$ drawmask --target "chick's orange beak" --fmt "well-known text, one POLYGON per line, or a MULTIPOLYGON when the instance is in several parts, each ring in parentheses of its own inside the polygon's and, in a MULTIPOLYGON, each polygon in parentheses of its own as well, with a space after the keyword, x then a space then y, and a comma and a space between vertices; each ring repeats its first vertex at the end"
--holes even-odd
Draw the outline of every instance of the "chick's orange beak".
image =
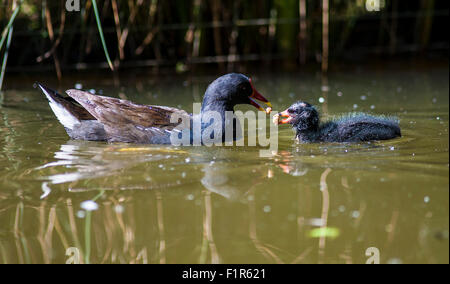
POLYGON ((290 115, 288 111, 286 110, 284 111, 279 113, 274 116, 274 123, 279 124, 289 124, 292 120, 294 117, 290 115))

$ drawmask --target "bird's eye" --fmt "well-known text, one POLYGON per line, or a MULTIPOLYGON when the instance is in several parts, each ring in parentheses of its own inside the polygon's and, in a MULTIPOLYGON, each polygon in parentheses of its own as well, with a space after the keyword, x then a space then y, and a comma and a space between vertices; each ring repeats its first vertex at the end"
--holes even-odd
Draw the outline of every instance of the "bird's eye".
POLYGON ((286 110, 289 111, 287 112, 292 114, 295 113, 295 110, 290 108, 291 109, 286 110))
POLYGON ((246 85, 241 85, 239 88, 242 93, 246 94, 250 92, 250 88, 246 85))

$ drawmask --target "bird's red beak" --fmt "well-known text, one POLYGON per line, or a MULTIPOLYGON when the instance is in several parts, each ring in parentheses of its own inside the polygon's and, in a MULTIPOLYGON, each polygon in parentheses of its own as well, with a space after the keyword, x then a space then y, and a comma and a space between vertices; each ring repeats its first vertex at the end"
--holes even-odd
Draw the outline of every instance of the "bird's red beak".
POLYGON ((253 87, 252 81, 251 79, 249 80, 253 91, 250 97, 249 96, 250 102, 250 104, 257 108, 258 109, 267 113, 270 113, 271 109, 272 111, 272 106, 270 102, 263 96, 253 87), (260 101, 267 105, 269 107, 266 109, 264 109, 256 100, 260 101))
POLYGON ((292 120, 294 117, 290 115, 288 111, 286 110, 284 111, 279 113, 274 116, 274 124, 289 124, 292 120))

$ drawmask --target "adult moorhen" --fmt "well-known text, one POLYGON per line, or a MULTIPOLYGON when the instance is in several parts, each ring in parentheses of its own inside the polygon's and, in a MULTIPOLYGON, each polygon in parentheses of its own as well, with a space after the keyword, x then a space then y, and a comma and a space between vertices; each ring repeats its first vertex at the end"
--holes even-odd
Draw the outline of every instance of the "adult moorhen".
POLYGON ((319 114, 315 107, 308 103, 299 100, 286 110, 274 116, 274 123, 279 124, 291 124, 296 133, 296 139, 302 143, 325 142, 356 142, 382 140, 386 140, 401 137, 401 132, 398 119, 394 117, 376 116, 363 113, 352 113, 338 117, 338 118, 321 124, 319 114))
MULTIPOLYGON (((88 92, 73 89, 66 91, 69 97, 63 96, 41 84, 36 84, 46 96, 53 111, 60 122, 65 128, 67 133, 72 139, 79 140, 137 143, 156 144, 171 144, 171 134, 179 128, 180 123, 174 123, 170 121, 172 115, 192 121, 195 117, 183 110, 171 107, 161 106, 140 105, 129 101, 115 98, 94 95, 88 92)), ((243 74, 230 73, 219 78, 210 84, 205 93, 203 100, 200 116, 213 112, 220 114, 222 119, 222 128, 225 129, 225 112, 234 112, 234 106, 240 104, 251 104, 260 110, 265 111, 256 100, 263 102, 271 107, 270 102, 255 90, 250 79, 243 74)), ((201 120, 201 132, 211 124, 201 120)), ((191 145, 194 138, 192 122, 190 123, 191 145)), ((223 133, 219 140, 225 141, 225 131, 216 131, 223 133)), ((237 136, 234 131, 233 140, 237 136)), ((232 124, 237 125, 234 119, 232 124)))

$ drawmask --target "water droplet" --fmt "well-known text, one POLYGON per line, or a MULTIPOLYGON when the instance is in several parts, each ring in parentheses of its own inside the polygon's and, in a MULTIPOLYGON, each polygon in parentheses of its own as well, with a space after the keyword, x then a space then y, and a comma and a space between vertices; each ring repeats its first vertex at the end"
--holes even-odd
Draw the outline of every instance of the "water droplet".
POLYGON ((93 211, 98 210, 99 207, 97 203, 91 200, 87 200, 87 201, 82 202, 80 206, 83 209, 87 211, 93 211))
POLYGON ((328 86, 325 85, 321 86, 321 91, 324 92, 328 92, 330 89, 330 87, 328 86))
POLYGON ((309 225, 313 226, 320 227, 325 225, 325 220, 321 218, 312 218, 308 220, 309 225))
POLYGON ((343 95, 343 94, 340 90, 337 94, 338 97, 342 97, 343 95))
POLYGON ((325 101, 326 100, 322 97, 319 98, 319 103, 324 103, 325 101))
POLYGON ((271 206, 267 205, 265 207, 264 205, 263 211, 266 213, 270 213, 271 211, 271 206))
POLYGON ((77 217, 81 219, 85 218, 86 212, 82 210, 79 210, 76 214, 77 217))
POLYGON ((355 219, 359 217, 360 216, 360 212, 356 210, 352 212, 352 218, 356 218, 355 219))
POLYGON ((114 208, 115 212, 119 214, 122 214, 124 211, 124 207, 121 205, 116 205, 114 208))
POLYGON ((427 203, 431 202, 430 201, 430 197, 429 196, 425 196, 424 198, 424 202, 427 203))
POLYGON ((367 96, 363 95, 359 97, 361 98, 360 99, 363 101, 367 100, 367 96))
POLYGON ((359 107, 357 106, 359 105, 355 104, 353 106, 354 109, 357 109, 359 107))
POLYGON ((371 110, 372 108, 372 110, 376 108, 376 106, 375 105, 371 105, 370 108, 371 110))
POLYGON ((80 83, 76 83, 75 85, 75 89, 78 89, 79 90, 83 88, 82 84, 80 83))
POLYGON ((393 151, 395 150, 395 147, 393 146, 389 148, 392 152, 393 151))
POLYGON ((190 195, 187 195, 186 199, 191 201, 195 199, 193 198, 195 198, 193 194, 188 194, 190 195))

